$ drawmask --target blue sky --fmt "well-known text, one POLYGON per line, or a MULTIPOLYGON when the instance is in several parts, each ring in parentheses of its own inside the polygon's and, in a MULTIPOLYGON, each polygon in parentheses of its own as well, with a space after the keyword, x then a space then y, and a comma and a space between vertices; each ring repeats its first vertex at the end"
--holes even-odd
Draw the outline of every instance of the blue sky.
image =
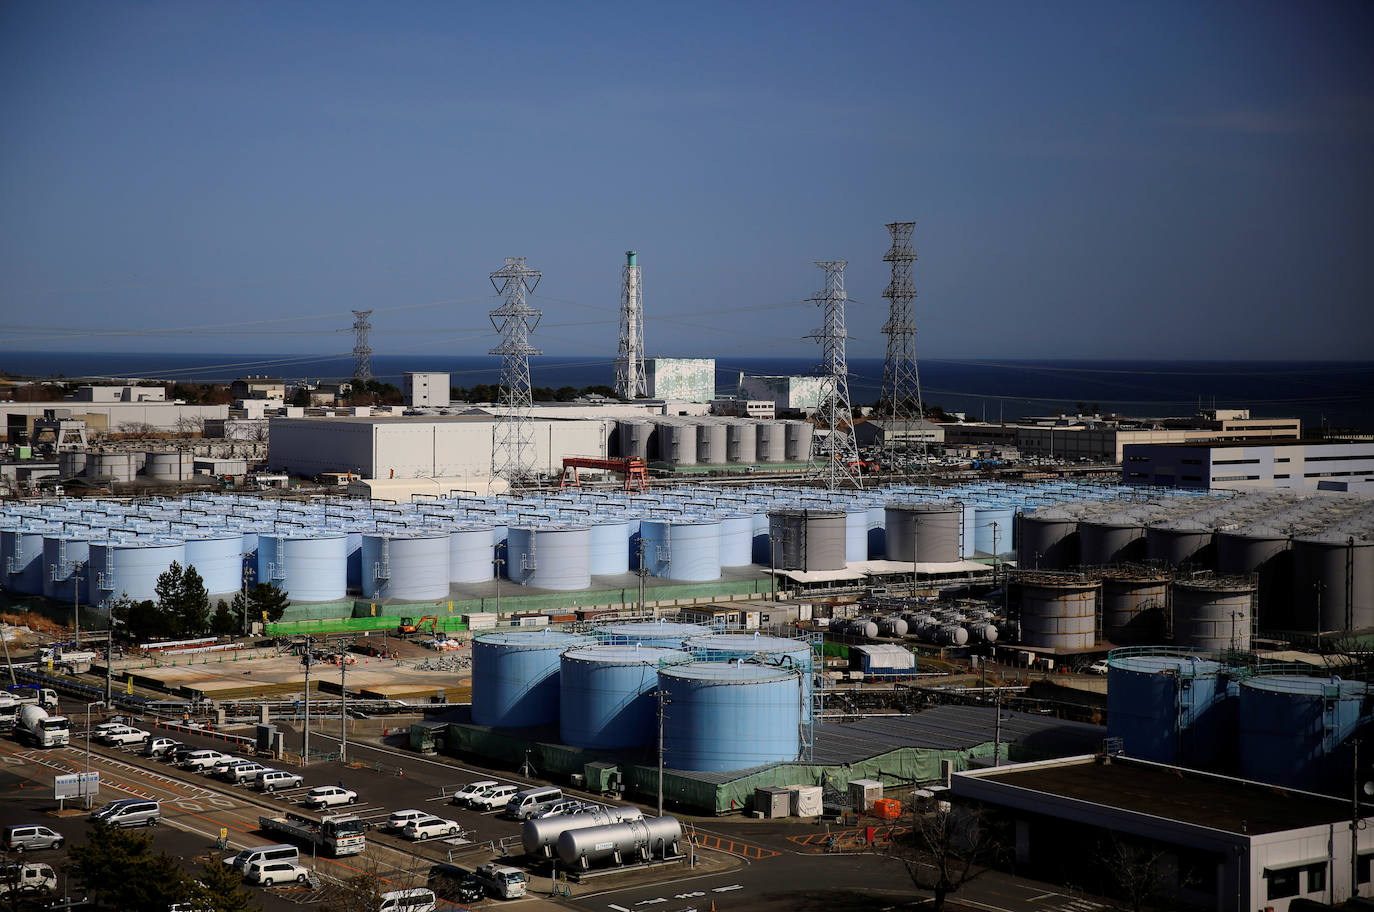
POLYGON ((534 341, 550 354, 614 356, 622 251, 640 251, 651 355, 805 355, 820 314, 803 300, 822 286, 815 259, 848 259, 850 356, 882 356, 888 220, 916 220, 919 353, 944 358, 1368 358, 1374 295, 1374 5, 1363 2, 1260 3, 229 3, 5 2, 0 15, 0 349, 340 352, 351 348, 349 309, 374 308, 372 346, 380 353, 481 354, 497 342, 485 313, 496 304, 486 275, 516 254, 546 274, 536 299, 546 314, 534 341))

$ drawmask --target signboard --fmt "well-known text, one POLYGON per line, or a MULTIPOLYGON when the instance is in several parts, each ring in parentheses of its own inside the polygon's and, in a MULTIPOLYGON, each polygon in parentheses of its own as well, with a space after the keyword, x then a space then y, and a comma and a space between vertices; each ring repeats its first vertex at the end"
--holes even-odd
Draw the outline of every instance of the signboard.
POLYGON ((100 772, 57 775, 54 780, 54 799, 74 798, 98 795, 99 791, 100 777, 100 772))

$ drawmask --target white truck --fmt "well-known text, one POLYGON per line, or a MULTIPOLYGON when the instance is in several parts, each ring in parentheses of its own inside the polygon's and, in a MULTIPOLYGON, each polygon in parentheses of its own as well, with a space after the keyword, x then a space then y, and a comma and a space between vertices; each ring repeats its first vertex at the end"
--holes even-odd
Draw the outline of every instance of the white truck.
POLYGON ((288 837, 295 841, 314 845, 320 853, 337 857, 362 853, 366 850, 365 822, 354 815, 325 815, 318 821, 297 813, 288 812, 280 816, 259 816, 259 829, 265 833, 288 837))
POLYGON ((59 647, 46 647, 38 650, 35 656, 37 663, 41 666, 50 667, 55 671, 71 674, 81 674, 89 671, 93 663, 98 660, 99 655, 94 651, 63 650, 59 647))
POLYGON ((20 712, 20 723, 19 732, 21 736, 33 742, 36 746, 45 748, 65 746, 70 742, 69 720, 62 716, 50 715, 47 710, 35 705, 25 705, 20 712))
POLYGON ((19 685, 10 688, 0 693, 0 704, 7 703, 13 703, 17 705, 38 705, 52 713, 58 708, 59 700, 57 692, 50 688, 41 688, 29 685, 19 685))

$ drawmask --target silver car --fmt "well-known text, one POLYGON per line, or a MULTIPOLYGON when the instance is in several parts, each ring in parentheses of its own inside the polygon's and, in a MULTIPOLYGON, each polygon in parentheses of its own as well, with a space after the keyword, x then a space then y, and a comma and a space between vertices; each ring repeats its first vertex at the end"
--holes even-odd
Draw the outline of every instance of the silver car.
POLYGON ((25 851, 62 848, 66 839, 58 832, 42 825, 13 825, 5 828, 4 846, 6 850, 21 853, 25 851))

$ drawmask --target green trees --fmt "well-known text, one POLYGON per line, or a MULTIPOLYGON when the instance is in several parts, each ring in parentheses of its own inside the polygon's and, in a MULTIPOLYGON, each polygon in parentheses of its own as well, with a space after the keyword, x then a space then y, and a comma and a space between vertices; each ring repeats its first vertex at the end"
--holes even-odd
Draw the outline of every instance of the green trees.
POLYGON ((197 891, 190 877, 182 871, 176 859, 165 852, 153 853, 153 834, 114 828, 101 822, 92 826, 89 842, 83 845, 71 845, 68 854, 68 869, 99 902, 117 909, 167 909, 173 904, 190 900, 197 891))
POLYGON ((232 613, 236 619, 243 618, 246 609, 248 621, 257 621, 262 619, 265 612, 267 622, 279 621, 289 603, 289 597, 287 593, 267 583, 258 583, 248 589, 246 600, 243 592, 236 594, 232 606, 232 613))
POLYGON ((219 854, 212 854, 204 864, 198 880, 195 907, 210 912, 256 912, 261 909, 245 886, 241 871, 223 863, 219 854))
POLYGON ((249 589, 246 601, 242 592, 235 596, 232 605, 219 600, 212 617, 209 597, 201 577, 193 566, 183 568, 175 561, 158 579, 155 585, 156 600, 135 601, 122 596, 111 604, 112 617, 122 626, 127 638, 133 641, 145 641, 156 638, 198 637, 208 634, 231 635, 239 631, 245 617, 256 621, 266 612, 268 620, 280 620, 289 602, 287 594, 267 584, 258 584, 249 589))

